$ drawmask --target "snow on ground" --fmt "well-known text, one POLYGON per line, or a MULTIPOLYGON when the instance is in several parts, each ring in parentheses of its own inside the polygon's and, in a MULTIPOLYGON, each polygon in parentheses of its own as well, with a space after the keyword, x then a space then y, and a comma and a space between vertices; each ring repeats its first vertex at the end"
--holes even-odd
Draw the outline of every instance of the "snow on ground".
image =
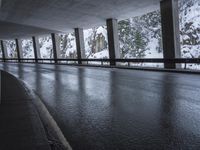
POLYGON ((182 57, 185 58, 200 58, 200 45, 181 45, 181 49, 182 57))
POLYGON ((86 29, 88 30, 84 30, 84 39, 85 47, 85 51, 86 57, 88 57, 90 53, 91 49, 90 51, 91 48, 90 47, 89 40, 90 42, 90 37, 93 33, 93 30, 91 29, 86 29))
POLYGON ((53 58, 53 54, 52 50, 53 48, 52 43, 51 36, 47 36, 43 37, 40 37, 39 40, 40 48, 40 52, 41 58, 53 58))
POLYGON ((109 58, 109 54, 108 49, 104 49, 106 50, 102 50, 101 52, 97 52, 97 53, 91 55, 89 58, 100 58, 98 59, 103 58, 109 58))
POLYGON ((23 39, 22 42, 22 48, 23 58, 34 58, 34 56, 33 43, 31 39, 23 39))
POLYGON ((108 59, 108 51, 106 55, 104 51, 106 50, 102 50, 102 53, 99 52, 95 54, 91 54, 91 44, 92 40, 96 39, 99 36, 96 36, 102 34, 102 36, 106 37, 105 38, 105 40, 108 44, 107 31, 106 26, 100 26, 98 27, 85 30, 84 31, 84 36, 85 50, 86 58, 98 58, 107 57, 108 59), (96 35, 94 35, 95 33, 96 35))
MULTIPOLYGON (((193 37, 200 43, 200 5, 200 1, 198 0, 191 0, 189 1, 185 1, 185 3, 181 5, 180 16, 180 28, 181 30, 185 30, 185 26, 186 24, 190 24, 189 28, 186 30, 186 34, 189 34, 180 36, 181 40, 182 44, 184 40, 186 41, 186 40, 190 41, 191 40, 189 36, 187 35, 191 35, 192 32, 192 38, 193 37), (194 35, 193 33, 197 32, 194 35)), ((181 57, 184 58, 200 58, 200 44, 196 45, 184 44, 185 45, 181 44, 181 57)), ((188 64, 187 67, 189 69, 196 69, 200 70, 200 65, 196 64, 188 64)), ((183 69, 185 66, 186 65, 182 65, 183 69)), ((184 2, 183 0, 181 1, 184 2)))
POLYGON ((60 42, 60 49, 61 53, 60 57, 62 57, 63 59, 63 54, 65 55, 64 58, 70 58, 71 58, 71 54, 77 53, 76 52, 76 44, 75 37, 74 33, 69 33, 67 34, 59 34, 60 42))
POLYGON ((158 52, 157 47, 158 49, 158 39, 154 38, 152 38, 148 44, 147 49, 149 50, 145 51, 145 56, 146 54, 145 58, 163 58, 163 53, 162 52, 158 52))
POLYGON ((108 43, 107 31, 107 27, 105 26, 101 26, 97 28, 97 34, 102 34, 105 38, 105 39, 108 43))
POLYGON ((16 58, 17 56, 16 45, 15 40, 7 40, 5 41, 7 49, 7 54, 9 58, 16 58))

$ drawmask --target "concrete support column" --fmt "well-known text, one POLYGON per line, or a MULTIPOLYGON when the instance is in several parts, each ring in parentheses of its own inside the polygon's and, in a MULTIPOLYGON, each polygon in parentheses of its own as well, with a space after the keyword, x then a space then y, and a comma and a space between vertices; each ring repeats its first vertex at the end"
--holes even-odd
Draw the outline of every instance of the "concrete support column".
POLYGON ((2 100, 1 91, 1 69, 0 72, 0 105, 1 103, 1 98, 2 100))
POLYGON ((58 34, 52 33, 51 35, 52 39, 53 49, 53 54, 55 63, 57 63, 57 60, 60 56, 60 47, 59 43, 60 45, 59 38, 58 34))
MULTIPOLYGON (((118 29, 118 23, 117 19, 107 19, 106 24, 107 22, 107 27, 108 41, 109 51, 109 55, 110 59, 113 59, 120 58, 119 42, 118 29)), ((116 62, 111 60, 110 63, 110 65, 116 65, 116 62)))
POLYGON ((77 52, 78 64, 82 64, 81 59, 84 59, 85 57, 85 51, 84 38, 83 29, 79 28, 75 28, 75 32, 76 44, 77 52))
POLYGON ((17 52, 18 62, 21 62, 21 60, 19 59, 23 58, 22 47, 22 40, 20 39, 15 39, 16 44, 16 48, 17 52))
POLYGON ((32 37, 33 45, 34 52, 35 60, 36 64, 38 62, 38 58, 41 58, 40 49, 39 41, 38 37, 33 37, 35 36, 32 37))
POLYGON ((2 55, 3 61, 6 62, 6 60, 4 59, 8 58, 7 48, 5 43, 2 39, 1 42, 2 55))
MULTIPOLYGON (((180 58, 181 56, 180 46, 179 21, 178 4, 178 0, 163 0, 160 2, 161 14, 162 33, 163 47, 164 60, 165 59, 169 59, 180 58)), ((180 65, 178 65, 171 63, 165 63, 164 66, 169 69, 174 69, 178 67, 180 67, 180 65)))

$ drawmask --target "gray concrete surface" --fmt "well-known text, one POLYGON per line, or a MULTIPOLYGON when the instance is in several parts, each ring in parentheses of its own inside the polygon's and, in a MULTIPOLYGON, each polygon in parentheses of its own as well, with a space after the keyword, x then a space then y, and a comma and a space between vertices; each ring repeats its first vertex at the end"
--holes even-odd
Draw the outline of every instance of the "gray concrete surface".
POLYGON ((40 33, 59 32, 71 32, 75 28, 89 28, 94 27, 98 25, 105 25, 108 18, 123 19, 146 13, 159 8, 159 4, 160 0, 97 0, 37 0, 2 0, 2 5, 0 9, 0 38, 15 38, 32 34, 33 33, 40 33), (8 32, 11 30, 13 32, 8 32))
POLYGON ((44 128, 35 107, 32 102, 32 100, 28 94, 23 86, 12 76, 2 71, 1 76, 1 87, 2 96, 1 94, 0 115, 0 149, 3 150, 50 150, 50 146, 47 139, 44 128))
MULTIPOLYGON (((107 22, 107 26, 108 38, 108 42, 109 58, 112 59, 121 58, 119 43, 119 38, 118 31, 119 33, 118 26, 118 21, 115 19, 108 19, 107 22)), ((114 61, 110 61, 110 65, 114 65, 115 67, 116 63, 115 61, 114 61)))
MULTIPOLYGON (((179 35, 180 30, 179 19, 179 0, 162 0, 161 5, 161 17, 162 31, 163 55, 164 59, 170 59, 181 58, 180 37, 180 33, 179 35)), ((168 69, 172 69, 181 68, 181 64, 169 63, 164 63, 165 68, 168 69)))
POLYGON ((82 59, 86 58, 85 53, 85 48, 84 37, 84 33, 82 28, 75 28, 74 32, 75 34, 76 41, 77 55, 77 59, 79 59, 78 64, 82 64, 82 61, 79 60, 82 59))
POLYGON ((200 149, 200 98, 200 76, 198 75, 176 73, 158 72, 143 71, 116 69, 108 69, 49 65, 41 64, 13 64, 0 64, 0 68, 5 70, 13 74, 27 83, 34 89, 43 101, 61 129, 67 139, 74 150, 151 150, 196 150, 200 149))
POLYGON ((0 105, 1 103, 1 91, 2 93, 1 88, 1 70, 0 73, 0 105))
POLYGON ((58 31, 45 29, 32 26, 23 25, 9 22, 1 21, 0 22, 0 39, 9 39, 7 40, 18 38, 29 38, 33 36, 44 35, 56 32, 60 32, 58 31))

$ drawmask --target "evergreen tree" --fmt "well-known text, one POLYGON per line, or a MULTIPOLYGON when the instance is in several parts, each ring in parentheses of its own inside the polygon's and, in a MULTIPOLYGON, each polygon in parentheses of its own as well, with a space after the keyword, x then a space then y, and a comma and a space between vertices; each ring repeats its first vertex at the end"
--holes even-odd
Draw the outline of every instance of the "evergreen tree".
POLYGON ((135 47, 134 43, 134 39, 131 37, 134 37, 134 30, 131 26, 131 22, 130 19, 126 19, 128 20, 123 20, 119 22, 118 26, 119 34, 119 38, 120 46, 122 57, 123 58, 127 57, 127 53, 128 54, 131 49, 132 51, 135 47))
POLYGON ((135 55, 136 58, 141 58, 145 56, 145 53, 146 43, 143 38, 140 32, 137 30, 135 33, 135 38, 134 36, 135 42, 134 40, 135 49, 131 52, 135 52, 132 54, 135 55))

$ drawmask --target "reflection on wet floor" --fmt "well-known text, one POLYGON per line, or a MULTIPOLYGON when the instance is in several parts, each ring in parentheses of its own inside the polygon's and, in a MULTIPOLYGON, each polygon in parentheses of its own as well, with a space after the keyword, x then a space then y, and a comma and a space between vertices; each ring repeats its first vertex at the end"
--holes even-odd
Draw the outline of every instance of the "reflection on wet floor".
POLYGON ((74 67, 59 65, 31 64, 0 64, 0 68, 9 72, 28 83, 37 93, 43 100, 45 104, 57 122, 73 149, 78 150, 105 150, 148 149, 199 149, 200 147, 200 98, 200 76, 188 74, 155 72, 115 69, 106 69, 94 68, 74 67))

